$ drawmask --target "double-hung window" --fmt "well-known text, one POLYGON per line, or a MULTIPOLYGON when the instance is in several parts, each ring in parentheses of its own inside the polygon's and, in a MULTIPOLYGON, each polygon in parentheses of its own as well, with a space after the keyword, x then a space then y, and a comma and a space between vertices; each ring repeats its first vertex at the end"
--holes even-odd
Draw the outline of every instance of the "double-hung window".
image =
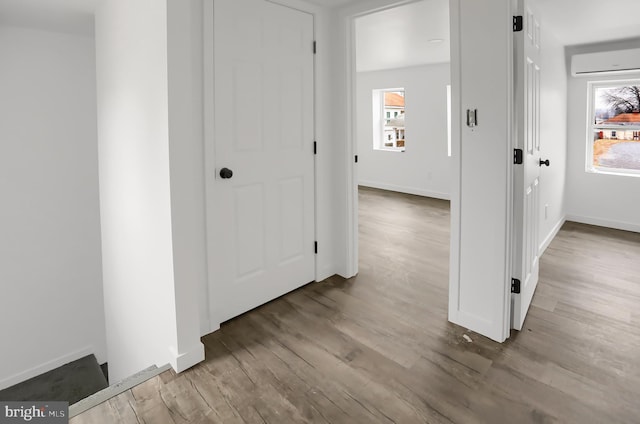
POLYGON ((373 148, 376 150, 401 151, 405 151, 405 92, 403 88, 390 88, 386 89, 375 89, 372 94, 373 106, 373 148))
POLYGON ((587 159, 586 168, 587 172, 603 173, 640 176, 640 80, 589 82, 589 127, 587 145, 587 159))

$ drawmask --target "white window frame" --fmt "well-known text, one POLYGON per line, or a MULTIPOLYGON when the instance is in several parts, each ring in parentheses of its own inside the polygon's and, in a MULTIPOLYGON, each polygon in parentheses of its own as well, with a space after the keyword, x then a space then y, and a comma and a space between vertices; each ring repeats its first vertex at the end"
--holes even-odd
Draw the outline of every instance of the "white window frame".
MULTIPOLYGON (((604 126, 595 124, 594 120, 595 114, 595 95, 596 89, 600 88, 633 85, 640 85, 640 78, 632 78, 634 79, 616 80, 606 80, 588 81, 587 86, 588 91, 587 124, 586 151, 586 156, 585 171, 589 173, 625 176, 640 177, 640 170, 613 168, 593 165, 593 157, 594 135, 596 130, 604 126)), ((640 125, 611 125, 604 127, 616 131, 640 131, 640 125)))
MULTIPOLYGON (((406 94, 405 88, 386 88, 382 89, 372 89, 372 107, 373 129, 373 149, 378 151, 403 152, 406 150, 406 120, 405 123, 405 146, 400 147, 392 146, 385 146, 384 132, 385 132, 386 117, 384 109, 384 93, 389 92, 402 92, 406 94)), ((405 116, 406 114, 406 96, 405 98, 405 116)), ((395 117, 391 117, 392 120, 395 117)))
POLYGON ((451 153, 452 148, 452 127, 451 129, 452 121, 451 98, 451 85, 446 85, 447 99, 447 156, 451 158, 452 152, 451 153))

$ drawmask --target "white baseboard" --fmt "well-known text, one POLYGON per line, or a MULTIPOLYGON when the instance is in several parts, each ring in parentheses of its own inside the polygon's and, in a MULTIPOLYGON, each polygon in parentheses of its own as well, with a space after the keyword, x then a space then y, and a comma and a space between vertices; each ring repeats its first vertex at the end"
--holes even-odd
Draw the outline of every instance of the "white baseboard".
POLYGON ((396 185, 371 181, 362 181, 362 180, 357 183, 361 186, 374 188, 392 191, 409 194, 417 195, 427 197, 435 198, 445 200, 450 200, 450 195, 447 193, 436 192, 413 187, 398 186, 396 185))
POLYGON ((175 372, 178 373, 182 372, 202 361, 205 359, 204 346, 200 341, 198 343, 187 350, 185 352, 179 353, 173 347, 169 348, 171 357, 170 363, 175 372))
POLYGON ((332 276, 336 274, 336 268, 333 264, 329 264, 316 272, 316 277, 315 281, 323 281, 332 276))
POLYGON ((210 325, 209 330, 206 334, 200 335, 203 337, 220 329, 220 322, 217 322, 217 320, 211 319, 210 321, 210 325))
POLYGON ((505 334, 501 334, 501 330, 496 330, 496 326, 490 321, 477 315, 465 311, 459 310, 449 311, 448 320, 452 323, 489 338, 499 343, 503 343, 508 337, 508 332, 505 334))
POLYGON ((566 217, 564 215, 553 228, 547 236, 539 246, 539 257, 541 257, 556 236, 566 221, 566 217))
POLYGON ((567 214, 566 220, 580 223, 604 227, 640 233, 640 224, 617 221, 579 215, 567 214))
POLYGON ((203 337, 213 332, 217 331, 220 327, 220 323, 214 322, 214 320, 210 319, 208 319, 205 325, 201 328, 200 333, 200 337, 203 337))
POLYGON ((37 376, 84 357, 95 353, 95 349, 91 346, 89 346, 54 359, 19 372, 15 374, 0 380, 0 390, 2 390, 37 376))

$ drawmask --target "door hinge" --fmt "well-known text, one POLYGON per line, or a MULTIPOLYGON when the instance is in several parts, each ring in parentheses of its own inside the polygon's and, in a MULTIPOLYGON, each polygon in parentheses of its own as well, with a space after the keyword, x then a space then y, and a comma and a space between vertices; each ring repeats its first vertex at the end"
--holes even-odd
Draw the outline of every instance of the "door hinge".
POLYGON ((513 16, 513 31, 515 32, 519 32, 523 30, 523 16, 513 16))
POLYGON ((314 39, 313 44, 313 54, 316 54, 317 52, 317 43, 314 39))
POLYGON ((313 143, 313 154, 316 155, 317 153, 317 143, 315 140, 313 143))
POLYGON ((314 243, 314 253, 317 254, 318 252, 318 243, 316 240, 314 243))
POLYGON ((521 292, 521 281, 518 279, 512 278, 511 283, 511 293, 520 294, 521 292))
POLYGON ((358 155, 355 155, 355 159, 354 157, 355 163, 358 163, 358 155))
POLYGON ((513 163, 516 164, 523 164, 523 150, 521 149, 514 149, 514 156, 513 163))

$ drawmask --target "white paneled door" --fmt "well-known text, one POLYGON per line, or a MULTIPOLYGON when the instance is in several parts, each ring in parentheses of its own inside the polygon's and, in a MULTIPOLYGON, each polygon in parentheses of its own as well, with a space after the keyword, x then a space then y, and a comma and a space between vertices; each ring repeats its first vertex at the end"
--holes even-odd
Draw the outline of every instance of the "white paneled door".
POLYGON ((315 259, 314 248, 314 182, 313 19, 311 15, 263 0, 214 0, 213 7, 213 88, 215 94, 213 104, 213 151, 208 159, 208 167, 214 168, 214 176, 210 172, 208 208, 210 279, 210 303, 212 320, 223 322, 314 280, 315 259))
POLYGON ((519 331, 522 327, 538 281, 539 271, 539 250, 538 235, 540 187, 539 183, 540 167, 542 163, 540 154, 540 24, 531 0, 518 0, 518 15, 522 16, 523 31, 515 32, 515 95, 516 119, 515 132, 516 148, 521 150, 522 164, 515 165, 513 236, 514 234, 513 270, 516 290, 512 293, 511 326, 519 331))

